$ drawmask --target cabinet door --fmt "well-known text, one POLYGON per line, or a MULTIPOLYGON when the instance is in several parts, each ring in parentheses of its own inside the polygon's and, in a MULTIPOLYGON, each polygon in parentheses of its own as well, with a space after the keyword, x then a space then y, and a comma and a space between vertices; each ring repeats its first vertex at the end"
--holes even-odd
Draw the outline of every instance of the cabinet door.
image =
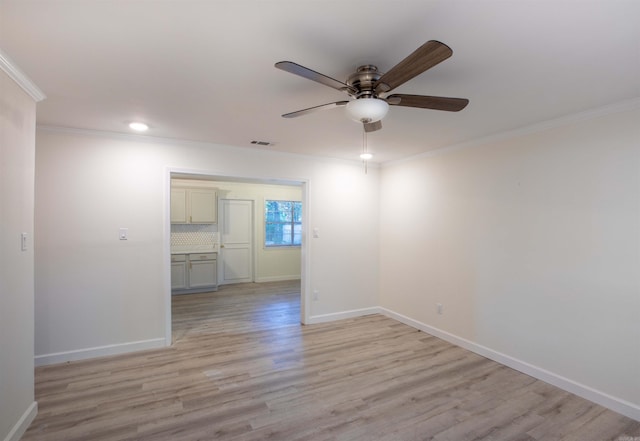
POLYGON ((171 189, 170 210, 170 223, 187 223, 188 219, 187 218, 186 202, 187 202, 187 189, 171 189))
POLYGON ((187 269, 186 262, 171 262, 171 286, 172 290, 177 289, 187 289, 187 269))
POLYGON ((217 199, 216 191, 208 189, 189 189, 190 217, 189 221, 192 223, 217 223, 217 199))
POLYGON ((217 277, 216 260, 204 260, 200 261, 192 261, 188 264, 190 268, 189 273, 189 288, 214 287, 217 285, 217 277))

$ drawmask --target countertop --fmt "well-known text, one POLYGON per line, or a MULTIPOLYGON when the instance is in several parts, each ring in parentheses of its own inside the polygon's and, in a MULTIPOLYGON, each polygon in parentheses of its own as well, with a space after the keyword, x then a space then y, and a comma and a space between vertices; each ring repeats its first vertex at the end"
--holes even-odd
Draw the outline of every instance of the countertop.
POLYGON ((182 254, 203 253, 217 253, 218 251, 217 247, 205 246, 200 247, 198 246, 191 246, 187 247, 171 247, 171 254, 182 254))

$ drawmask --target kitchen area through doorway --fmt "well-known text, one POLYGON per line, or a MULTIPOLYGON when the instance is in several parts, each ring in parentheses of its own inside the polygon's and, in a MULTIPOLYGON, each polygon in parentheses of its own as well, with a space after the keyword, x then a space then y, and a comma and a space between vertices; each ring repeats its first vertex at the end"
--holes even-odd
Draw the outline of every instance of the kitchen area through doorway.
POLYGON ((225 292, 246 292, 247 284, 289 281, 288 285, 301 282, 302 183, 285 184, 210 176, 172 173, 170 203, 171 297, 177 296, 218 292, 221 287, 245 284, 243 290, 226 290, 225 292), (276 213, 270 207, 285 207, 276 213), (291 207, 291 212, 287 213, 287 207, 291 207))

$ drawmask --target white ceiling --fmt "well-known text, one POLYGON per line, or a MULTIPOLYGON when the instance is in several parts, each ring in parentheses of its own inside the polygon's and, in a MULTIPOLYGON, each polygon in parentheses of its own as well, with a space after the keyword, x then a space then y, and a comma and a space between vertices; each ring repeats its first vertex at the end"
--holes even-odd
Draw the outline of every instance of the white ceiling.
POLYGON ((362 140, 361 126, 347 118, 340 108, 286 120, 280 114, 348 98, 343 93, 274 68, 274 62, 289 60, 343 81, 360 64, 376 64, 383 73, 429 39, 439 40, 453 48, 453 57, 401 86, 394 92, 468 98, 471 104, 459 113, 392 107, 383 122, 383 129, 369 135, 369 148, 375 155, 374 161, 384 162, 509 131, 640 96, 640 0, 620 0, 263 0, 109 0, 0 0, 0 47, 48 96, 38 107, 38 124, 128 133, 127 122, 138 119, 150 124, 149 136, 251 147, 251 140, 273 141, 274 145, 260 148, 357 160, 362 140))

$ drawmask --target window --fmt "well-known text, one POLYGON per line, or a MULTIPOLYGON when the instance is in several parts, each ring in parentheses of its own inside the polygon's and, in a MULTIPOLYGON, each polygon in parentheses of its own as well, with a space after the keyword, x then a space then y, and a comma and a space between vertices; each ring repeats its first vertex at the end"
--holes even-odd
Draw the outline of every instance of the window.
POLYGON ((301 246, 302 226, 302 203, 294 201, 287 201, 265 200, 265 247, 301 246))

